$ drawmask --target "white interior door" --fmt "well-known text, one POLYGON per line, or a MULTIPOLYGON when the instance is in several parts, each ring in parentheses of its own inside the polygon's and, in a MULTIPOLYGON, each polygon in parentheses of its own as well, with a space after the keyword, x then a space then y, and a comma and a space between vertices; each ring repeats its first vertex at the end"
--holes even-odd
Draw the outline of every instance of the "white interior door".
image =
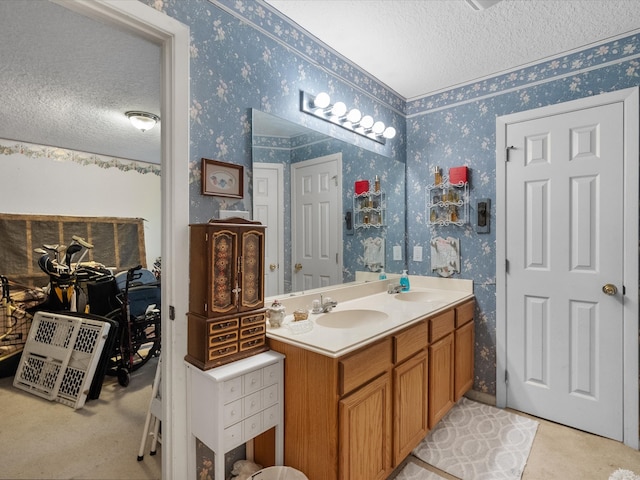
POLYGON ((297 291, 333 285, 342 281, 342 184, 341 180, 342 162, 342 154, 338 153, 293 164, 291 176, 292 189, 292 238, 293 290, 297 291))
POLYGON ((265 296, 274 296, 284 292, 284 277, 282 268, 284 261, 283 184, 283 168, 282 164, 260 163, 253 163, 253 218, 267 226, 265 234, 265 296))
POLYGON ((505 169, 505 206, 504 247, 507 263, 504 294, 506 309, 506 357, 505 366, 506 405, 515 409, 617 440, 623 440, 624 423, 623 406, 625 267, 624 210, 625 206, 624 177, 624 111, 622 102, 617 102, 506 124, 506 145, 510 146, 505 169))

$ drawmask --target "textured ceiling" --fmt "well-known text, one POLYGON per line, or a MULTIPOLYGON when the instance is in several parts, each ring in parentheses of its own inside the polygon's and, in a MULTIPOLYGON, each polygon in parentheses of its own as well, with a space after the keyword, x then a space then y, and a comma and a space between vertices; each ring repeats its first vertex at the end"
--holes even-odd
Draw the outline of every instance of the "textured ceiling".
POLYGON ((271 5, 315 36, 405 98, 412 99, 452 86, 488 76, 640 28, 640 2, 636 0, 504 0, 485 10, 475 11, 463 0, 265 0, 271 5))
POLYGON ((0 2, 0 137, 131 159, 160 163, 160 130, 158 126, 143 133, 133 127, 123 113, 129 110, 140 110, 160 115, 161 69, 161 50, 159 46, 141 38, 92 20, 45 0, 13 0, 0 2))
MULTIPOLYGON (((312 34, 408 100, 577 48, 640 28, 640 0, 504 0, 484 11, 475 11, 463 0, 266 0, 273 6, 312 34)), ((160 114, 161 56, 160 47, 146 40, 82 16, 46 0, 0 0, 0 137, 143 161, 160 163, 160 127, 143 133, 132 128, 123 114, 128 110, 140 110, 160 114)))

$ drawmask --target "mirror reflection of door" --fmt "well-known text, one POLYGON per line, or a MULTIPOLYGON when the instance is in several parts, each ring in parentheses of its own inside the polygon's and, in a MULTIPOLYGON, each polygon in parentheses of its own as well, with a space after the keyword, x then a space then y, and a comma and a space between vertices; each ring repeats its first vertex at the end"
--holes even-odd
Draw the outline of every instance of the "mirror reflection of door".
POLYGON ((291 168, 292 236, 293 291, 300 291, 332 285, 341 282, 343 260, 342 255, 342 222, 338 220, 342 211, 342 153, 338 153, 293 164, 291 168))
POLYGON ((265 296, 274 296, 284 291, 284 271, 282 267, 284 263, 284 226, 283 221, 284 213, 283 190, 283 165, 270 163, 253 163, 253 218, 267 226, 265 236, 265 280, 265 296))

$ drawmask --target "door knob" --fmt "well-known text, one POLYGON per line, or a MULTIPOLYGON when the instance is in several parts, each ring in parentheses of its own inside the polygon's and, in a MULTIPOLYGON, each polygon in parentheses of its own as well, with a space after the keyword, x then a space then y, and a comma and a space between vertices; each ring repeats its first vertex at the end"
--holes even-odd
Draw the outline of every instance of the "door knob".
POLYGON ((272 263, 271 263, 269 267, 271 271, 275 271, 277 267, 277 265, 272 263))
POLYGON ((607 295, 611 295, 612 296, 616 294, 617 293, 617 289, 615 285, 611 284, 607 284, 602 287, 602 291, 607 295))
POLYGON ((296 273, 300 271, 303 268, 301 263, 297 263, 294 265, 294 269, 296 273))

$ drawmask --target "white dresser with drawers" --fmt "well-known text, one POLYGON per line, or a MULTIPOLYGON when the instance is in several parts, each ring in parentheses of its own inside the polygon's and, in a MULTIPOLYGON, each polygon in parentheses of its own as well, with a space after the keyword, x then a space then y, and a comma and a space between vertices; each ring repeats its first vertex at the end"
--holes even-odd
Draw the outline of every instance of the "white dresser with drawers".
MULTIPOLYGON (((283 372, 284 356, 274 351, 268 351, 208 370, 201 370, 190 363, 186 363, 188 374, 187 381, 190 429, 192 436, 197 438, 215 453, 214 470, 216 480, 225 478, 224 454, 275 426, 275 465, 283 465, 283 409, 284 397, 283 372)), ((195 467, 195 454, 191 454, 190 465, 190 471, 195 467)), ((196 440, 192 437, 189 450, 195 453, 193 446, 196 440)))

